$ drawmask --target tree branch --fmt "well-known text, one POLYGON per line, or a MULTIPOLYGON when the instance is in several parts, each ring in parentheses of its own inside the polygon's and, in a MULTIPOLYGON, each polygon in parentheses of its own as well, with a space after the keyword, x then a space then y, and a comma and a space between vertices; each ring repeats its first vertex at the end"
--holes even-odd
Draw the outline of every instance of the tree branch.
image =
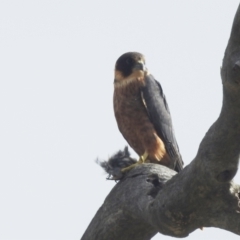
POLYGON ((82 240, 109 240, 113 239, 118 240, 122 239, 127 240, 148 240, 158 232, 175 237, 185 237, 198 228, 204 227, 218 227, 240 235, 240 186, 231 182, 238 169, 240 149, 240 31, 240 6, 234 20, 231 35, 226 49, 221 72, 223 88, 223 103, 221 113, 218 119, 210 128, 201 142, 196 158, 178 174, 172 170, 158 164, 143 164, 129 171, 122 180, 118 182, 107 197, 104 203, 98 211, 84 234, 82 240))

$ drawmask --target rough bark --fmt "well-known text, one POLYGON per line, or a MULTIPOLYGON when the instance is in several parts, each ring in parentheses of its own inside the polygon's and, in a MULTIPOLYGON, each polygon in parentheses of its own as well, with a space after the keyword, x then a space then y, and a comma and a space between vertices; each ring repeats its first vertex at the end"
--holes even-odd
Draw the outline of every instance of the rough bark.
POLYGON ((155 164, 143 164, 128 172, 121 181, 116 184, 96 214, 83 236, 81 240, 148 240, 158 232, 164 234, 176 237, 186 237, 197 228, 206 227, 215 227, 224 229, 240 235, 240 186, 232 181, 238 169, 240 146, 240 6, 234 20, 231 35, 226 49, 221 72, 223 88, 223 103, 220 116, 207 132, 200 145, 195 159, 178 174, 166 167, 155 164))

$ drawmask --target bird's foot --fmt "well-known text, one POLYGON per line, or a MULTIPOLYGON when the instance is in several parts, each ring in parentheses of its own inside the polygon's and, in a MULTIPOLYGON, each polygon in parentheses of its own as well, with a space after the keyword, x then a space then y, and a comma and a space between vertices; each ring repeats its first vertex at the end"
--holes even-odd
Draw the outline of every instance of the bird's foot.
POLYGON ((148 156, 148 152, 147 154, 146 150, 142 156, 141 155, 138 161, 140 163, 145 163, 146 160, 148 156))
POLYGON ((125 168, 121 169, 121 172, 124 173, 130 170, 138 165, 139 165, 145 162, 148 156, 148 153, 147 152, 143 152, 145 153, 141 156, 140 156, 139 160, 135 163, 125 168))
POLYGON ((125 168, 121 169, 121 172, 124 173, 125 173, 138 165, 142 164, 142 163, 138 161, 138 162, 135 163, 125 168))

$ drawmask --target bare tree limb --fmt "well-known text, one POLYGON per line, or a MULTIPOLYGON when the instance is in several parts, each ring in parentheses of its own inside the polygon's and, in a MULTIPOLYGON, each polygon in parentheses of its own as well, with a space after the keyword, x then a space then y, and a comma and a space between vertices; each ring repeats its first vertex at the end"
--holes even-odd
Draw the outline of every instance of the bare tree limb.
POLYGON ((178 174, 172 170, 158 164, 143 164, 135 168, 126 174, 122 180, 118 182, 107 197, 104 203, 98 211, 84 234, 81 240, 148 240, 158 232, 175 237, 185 237, 198 228, 205 227, 215 227, 224 229, 240 235, 240 186, 232 182, 238 168, 240 149, 240 6, 234 20, 231 35, 226 49, 221 72, 223 88, 223 103, 221 113, 218 119, 209 129, 202 141, 195 159, 178 174))

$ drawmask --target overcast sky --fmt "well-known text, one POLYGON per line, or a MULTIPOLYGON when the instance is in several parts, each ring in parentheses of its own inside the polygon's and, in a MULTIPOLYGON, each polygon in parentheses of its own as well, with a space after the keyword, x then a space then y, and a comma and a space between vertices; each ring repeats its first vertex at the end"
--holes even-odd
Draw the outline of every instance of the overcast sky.
MULTIPOLYGON (((126 51, 137 51, 143 53, 146 57, 148 69, 160 82, 167 97, 180 150, 186 165, 194 158, 201 140, 210 126, 217 118, 220 112, 222 100, 222 89, 220 75, 220 68, 224 52, 229 36, 234 15, 239 4, 239 0, 174 0, 170 1, 156 0, 93 0, 66 1, 54 0, 0 0, 0 108, 1 112, 0 123, 0 193, 0 239, 59 239, 79 239, 82 235, 96 212, 114 185, 114 181, 106 181, 103 171, 95 162, 95 158, 106 159, 127 144, 119 132, 114 118, 112 102, 113 88, 113 70, 116 59, 126 51)), ((198 239, 239 240, 239 236, 216 228, 204 228, 204 231, 197 230, 188 237, 189 240, 198 239)), ((158 234, 153 239, 167 240, 171 238, 158 234)), ((240 182, 239 172, 234 181, 240 182)), ((131 150, 132 156, 137 155, 131 150)))

